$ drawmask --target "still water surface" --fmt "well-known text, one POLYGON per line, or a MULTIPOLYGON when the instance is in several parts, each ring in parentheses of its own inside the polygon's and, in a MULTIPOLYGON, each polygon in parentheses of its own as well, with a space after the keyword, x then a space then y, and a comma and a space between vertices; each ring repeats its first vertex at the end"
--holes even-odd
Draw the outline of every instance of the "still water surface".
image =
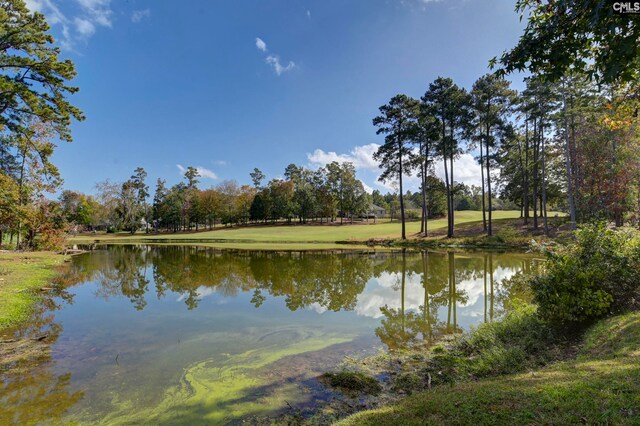
POLYGON ((31 326, 15 332, 17 337, 45 337, 46 347, 35 361, 1 372, 0 419, 23 423, 47 422, 92 424, 189 424, 195 422, 224 423, 249 417, 276 415, 294 406, 299 409, 314 407, 332 396, 315 378, 324 371, 338 368, 346 356, 359 357, 374 353, 378 348, 394 349, 447 333, 457 332, 500 316, 517 295, 501 282, 521 270, 535 267, 536 259, 524 254, 430 252, 414 253, 337 254, 232 252, 185 246, 121 246, 76 256, 55 284, 55 303, 44 304, 31 326))

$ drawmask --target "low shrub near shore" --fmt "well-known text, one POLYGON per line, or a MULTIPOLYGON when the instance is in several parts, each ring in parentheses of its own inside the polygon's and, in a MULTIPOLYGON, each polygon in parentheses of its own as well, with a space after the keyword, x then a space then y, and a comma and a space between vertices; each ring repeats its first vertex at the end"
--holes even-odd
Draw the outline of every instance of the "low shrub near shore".
POLYGON ((546 251, 548 259, 546 270, 541 274, 527 279, 533 293, 535 303, 539 308, 539 315, 547 321, 570 325, 589 324, 595 320, 609 315, 640 308, 640 236, 636 230, 614 230, 608 228, 603 224, 585 226, 575 232, 576 242, 546 251))

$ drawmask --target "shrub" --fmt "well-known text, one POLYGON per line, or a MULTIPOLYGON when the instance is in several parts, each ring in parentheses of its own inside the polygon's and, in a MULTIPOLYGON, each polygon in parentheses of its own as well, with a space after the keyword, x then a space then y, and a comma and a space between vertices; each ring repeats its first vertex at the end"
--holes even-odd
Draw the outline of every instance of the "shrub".
POLYGON ((58 251, 64 248, 66 241, 63 234, 61 230, 57 229, 47 228, 42 231, 40 236, 35 240, 34 245, 34 249, 39 250, 43 250, 58 251))
POLYGON ((530 278, 530 285, 541 317, 551 322, 568 323, 587 323, 604 316, 638 307, 640 300, 640 246, 637 234, 629 230, 610 230, 603 224, 584 226, 576 232, 576 241, 566 246, 547 252, 548 261, 545 272, 539 276, 530 278))
POLYGON ((421 213, 419 210, 415 210, 411 209, 410 211, 409 209, 405 211, 405 216, 406 220, 416 220, 420 218, 421 213))

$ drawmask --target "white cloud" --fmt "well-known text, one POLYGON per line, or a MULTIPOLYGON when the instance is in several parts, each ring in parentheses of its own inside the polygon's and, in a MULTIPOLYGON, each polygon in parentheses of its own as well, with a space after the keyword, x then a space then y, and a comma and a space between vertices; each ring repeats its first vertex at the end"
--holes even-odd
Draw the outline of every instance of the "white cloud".
MULTIPOLYGON (((372 157, 380 145, 374 143, 355 147, 346 154, 341 154, 331 151, 327 152, 321 149, 317 149, 312 153, 307 154, 308 160, 314 165, 319 166, 323 166, 334 161, 341 163, 350 162, 359 170, 364 170, 380 174, 379 163, 372 157)), ((462 154, 458 159, 454 161, 454 180, 468 185, 481 186, 481 175, 480 166, 471 154, 462 154)), ((421 179, 415 175, 403 177, 403 188, 406 192, 407 189, 414 191, 419 189, 421 179)), ((435 175, 444 180, 444 168, 442 159, 435 162, 435 175)), ((376 181, 375 185, 383 189, 394 192, 393 182, 382 182, 376 181)), ((492 177, 497 176, 497 171, 492 171, 492 177)))
MULTIPOLYGON (((472 185, 481 186, 481 171, 480 166, 473 156, 470 154, 462 154, 458 159, 454 161, 454 180, 457 182, 461 182, 467 185, 472 185)), ((445 175, 443 161, 441 160, 436 162, 435 167, 436 175, 444 180, 445 175)))
MULTIPOLYGON (((218 178, 217 174, 211 170, 203 167, 201 166, 197 166, 195 167, 198 172, 200 177, 215 180, 219 179, 218 178)), ((186 172, 187 168, 179 164, 176 165, 182 176, 185 172, 186 172)))
POLYGON ((89 37, 95 33, 95 27, 93 23, 88 20, 80 18, 75 18, 74 22, 76 31, 81 35, 85 37, 89 37))
POLYGON ((112 11, 110 8, 110 4, 111 0, 75 0, 81 7, 84 11, 92 20, 96 24, 106 27, 111 27, 112 24, 111 19, 112 11))
POLYGON ((296 66, 294 62, 290 61, 288 63, 285 67, 280 62, 279 57, 270 55, 266 58, 266 62, 271 65, 278 76, 295 68, 296 66))
POLYGON ((312 11, 308 10, 306 12, 307 17, 310 19, 311 17, 311 12, 312 11))
MULTIPOLYGON (((286 65, 282 65, 279 56, 274 54, 270 54, 266 57, 265 62, 271 66, 276 74, 279 76, 286 72, 290 71, 297 67, 293 61, 289 61, 286 65)), ((256 48, 262 52, 267 53, 268 51, 267 45, 265 41, 258 37, 257 36, 255 43, 256 48)))
POLYGON ((332 151, 326 152, 321 149, 317 149, 312 153, 308 153, 307 156, 308 160, 317 165, 323 166, 334 161, 341 163, 350 162, 358 169, 374 171, 379 171, 379 163, 373 159, 373 154, 376 152, 380 145, 373 143, 366 145, 354 147, 348 154, 338 154, 332 151))
POLYGON ((259 50, 263 52, 267 52, 267 46, 266 44, 261 38, 257 37, 255 43, 256 46, 259 50))
POLYGON ((226 166, 227 164, 227 162, 223 160, 215 160, 217 161, 213 161, 213 164, 221 166, 226 166))
POLYGON ((132 23, 138 23, 142 21, 143 19, 148 18, 150 17, 150 13, 151 13, 150 9, 146 9, 142 10, 137 10, 133 11, 131 18, 132 23))
POLYGON ((50 0, 26 0, 26 4, 27 8, 33 12, 37 11, 45 14, 50 25, 54 25, 59 24, 66 20, 65 16, 61 12, 57 6, 50 0))
POLYGON ((64 50, 74 50, 75 45, 80 42, 86 42, 96 31, 97 26, 110 28, 112 25, 111 17, 112 13, 110 6, 111 0, 75 0, 79 8, 79 12, 73 16, 68 16, 64 14, 58 6, 59 1, 49 0, 26 0, 26 4, 29 10, 44 13, 50 26, 60 26, 62 37, 59 42, 64 50))

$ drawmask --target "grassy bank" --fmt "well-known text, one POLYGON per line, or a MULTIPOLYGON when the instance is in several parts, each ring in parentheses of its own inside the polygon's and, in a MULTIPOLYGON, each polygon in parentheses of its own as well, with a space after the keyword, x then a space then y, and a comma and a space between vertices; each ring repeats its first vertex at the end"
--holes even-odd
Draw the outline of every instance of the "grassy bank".
POLYGON ((16 325, 27 319, 39 297, 39 289, 47 285, 56 274, 55 267, 64 261, 64 256, 49 252, 0 252, 0 331, 8 327, 16 325))
MULTIPOLYGON (((539 369, 535 369, 535 362, 556 356, 558 352, 546 350, 543 343, 538 343, 540 354, 519 353, 527 344, 514 344, 520 348, 494 341, 481 352, 449 367, 458 377, 467 376, 466 380, 452 382, 409 396, 398 403, 358 413, 340 422, 339 425, 377 425, 472 424, 477 425, 510 424, 638 424, 640 419, 640 313, 636 312, 601 321, 588 331, 577 348, 577 354, 565 351, 566 360, 553 362, 539 369), (500 366, 504 364, 526 366, 525 372, 500 376, 500 366), (469 373, 474 368, 486 374, 485 379, 469 373), (514 353, 504 353, 510 347, 514 353)), ((509 340, 516 343, 522 336, 512 336, 509 340)), ((487 331, 475 336, 482 340, 487 331)), ((513 330, 514 323, 502 330, 513 330)), ((449 356, 449 362, 457 358, 449 356)))
MULTIPOLYGON (((84 243, 182 243, 189 244, 206 243, 220 245, 233 244, 235 248, 250 248, 260 245, 266 248, 277 244, 281 250, 290 247, 296 248, 302 244, 308 246, 317 244, 322 245, 324 249, 345 248, 345 243, 354 244, 362 244, 376 242, 387 244, 399 239, 401 227, 399 222, 382 221, 366 223, 320 225, 316 224, 304 225, 295 224, 289 225, 254 225, 243 227, 226 228, 222 227, 216 230, 195 232, 151 234, 139 233, 132 235, 122 233, 118 234, 83 235, 70 238, 69 242, 73 244, 84 243)), ((430 233, 430 238, 420 238, 420 222, 407 222, 407 234, 412 243, 439 245, 445 244, 486 246, 497 245, 504 246, 525 244, 530 240, 529 232, 525 229, 520 229, 519 211, 495 211, 493 215, 495 220, 496 236, 488 239, 482 236, 482 211, 461 211, 456 213, 456 231, 459 235, 456 239, 444 241, 447 223, 446 218, 431 220, 428 225, 430 233)))

